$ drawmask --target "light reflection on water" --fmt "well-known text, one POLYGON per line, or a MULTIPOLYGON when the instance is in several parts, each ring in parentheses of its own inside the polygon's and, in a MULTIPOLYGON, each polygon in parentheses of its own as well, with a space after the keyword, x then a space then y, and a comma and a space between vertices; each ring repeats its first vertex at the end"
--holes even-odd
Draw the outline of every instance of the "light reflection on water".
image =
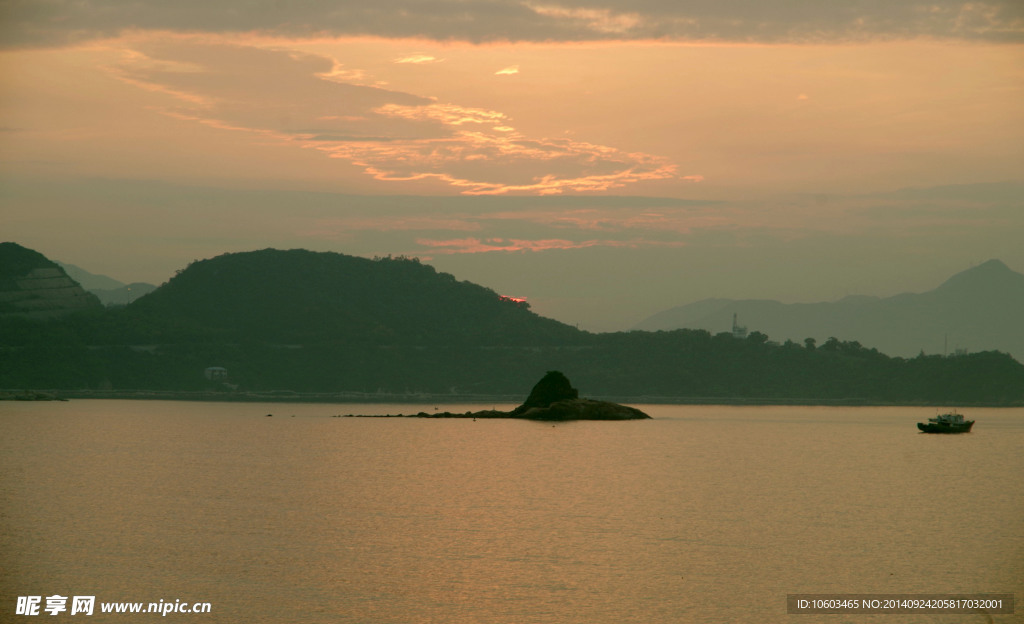
MULTIPOLYGON (((431 412, 435 406, 76 401, 65 403, 0 404, 1 610, 13 614, 16 595, 96 595, 98 601, 199 601, 212 603, 212 613, 203 616, 167 615, 183 622, 523 623, 787 622, 786 593, 943 593, 1016 592, 1019 601, 1024 589, 1024 410, 971 410, 976 431, 959 437, 918 434, 914 423, 934 414, 927 408, 641 406, 654 421, 543 423, 510 420, 330 418, 338 414, 431 412)), ((816 622, 935 622, 931 615, 811 616, 816 622)), ((439 406, 438 410, 508 409, 503 405, 439 406)), ((96 616, 91 621, 126 622, 129 615, 96 616)), ((958 621, 987 621, 981 616, 953 616, 958 621)), ((1020 621, 1018 616, 992 616, 994 621, 1020 621)))

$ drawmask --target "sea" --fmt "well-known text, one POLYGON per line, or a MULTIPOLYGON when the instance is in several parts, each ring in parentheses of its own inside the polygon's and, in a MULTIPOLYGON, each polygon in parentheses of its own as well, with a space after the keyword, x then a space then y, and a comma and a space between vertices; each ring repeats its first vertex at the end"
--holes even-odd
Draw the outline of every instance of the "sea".
POLYGON ((937 414, 928 407, 790 407, 639 405, 653 420, 555 423, 506 419, 350 418, 343 415, 510 409, 510 405, 361 405, 112 400, 0 403, 0 621, 424 624, 872 623, 1024 622, 1024 409, 968 409, 975 430, 963 435, 919 434, 915 424, 937 414), (786 607, 792 594, 858 595, 1013 594, 1015 613, 793 614, 786 607), (162 613, 100 611, 153 603, 162 613))

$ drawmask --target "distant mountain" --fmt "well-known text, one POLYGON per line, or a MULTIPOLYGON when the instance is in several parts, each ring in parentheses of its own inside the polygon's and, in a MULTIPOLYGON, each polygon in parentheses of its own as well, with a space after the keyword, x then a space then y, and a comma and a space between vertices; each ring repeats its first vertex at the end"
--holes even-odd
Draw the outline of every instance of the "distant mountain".
POLYGON ((995 350, 1009 353, 1021 361, 1024 356, 1024 275, 1011 270, 1000 260, 991 260, 953 276, 934 290, 917 294, 906 293, 890 297, 851 296, 835 302, 804 304, 788 304, 767 300, 708 299, 661 312, 638 324, 634 329, 651 331, 684 328, 703 329, 713 332, 730 331, 734 313, 740 324, 765 334, 775 341, 793 340, 802 343, 808 336, 820 343, 830 337, 855 341, 893 356, 911 357, 922 352, 937 354, 963 349, 971 352, 995 350))
POLYGON ((182 327, 204 328, 228 337, 233 335, 273 342, 304 344, 340 340, 352 344, 450 345, 454 344, 499 345, 559 344, 577 342, 584 333, 565 324, 535 315, 525 303, 514 301, 484 287, 456 279, 414 259, 388 257, 372 260, 338 253, 269 249, 225 255, 192 263, 161 287, 131 304, 125 311, 130 318, 148 318, 182 327))
MULTIPOLYGON (((519 393, 544 370, 570 370, 581 390, 593 397, 643 397, 643 401, 752 402, 927 403, 961 405, 1024 405, 1024 366, 1006 354, 986 352, 954 357, 891 358, 855 341, 826 340, 814 349, 796 343, 772 344, 762 332, 739 338, 730 333, 685 329, 668 332, 588 333, 532 313, 526 305, 407 258, 365 259, 334 253, 274 249, 228 254, 190 264, 160 288, 126 306, 104 308, 44 256, 9 243, 0 249, 0 303, 14 312, 0 315, 0 388, 65 389, 91 397, 124 390, 184 392, 235 400, 293 399, 295 392, 328 393, 327 399, 386 400, 428 393, 465 398, 519 393), (24 313, 37 303, 49 306, 75 292, 93 301, 93 313, 54 318, 24 313)), ((911 297, 920 315, 938 306, 935 301, 985 297, 991 288, 1008 291, 998 269, 986 278, 955 279, 930 294, 911 297)), ((868 308, 890 301, 860 298, 846 301, 868 308)), ((720 307, 721 302, 704 302, 705 314, 720 307)))
POLYGON ((102 308, 99 300, 93 295, 88 293, 57 264, 38 252, 11 242, 0 243, 0 316, 17 316, 36 319, 58 317, 79 311, 102 308))
POLYGON ((122 282, 104 275, 95 274, 85 270, 75 265, 61 262, 56 262, 69 276, 77 282, 85 289, 90 291, 98 289, 111 290, 118 289, 127 285, 122 282))
POLYGON ((75 265, 57 262, 65 271, 71 277, 81 285, 84 289, 98 297, 102 304, 107 306, 116 305, 125 305, 156 289, 156 285, 139 282, 126 284, 110 277, 89 272, 75 265))

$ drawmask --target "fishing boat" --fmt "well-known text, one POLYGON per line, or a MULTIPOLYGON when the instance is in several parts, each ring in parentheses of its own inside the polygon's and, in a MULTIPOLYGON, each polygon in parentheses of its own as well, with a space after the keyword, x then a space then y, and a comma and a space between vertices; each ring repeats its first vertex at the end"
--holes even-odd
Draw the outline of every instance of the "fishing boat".
POLYGON ((963 416, 956 412, 949 412, 951 413, 941 414, 934 418, 930 418, 927 423, 917 423, 919 430, 925 433, 969 433, 975 421, 971 420, 965 420, 963 416))

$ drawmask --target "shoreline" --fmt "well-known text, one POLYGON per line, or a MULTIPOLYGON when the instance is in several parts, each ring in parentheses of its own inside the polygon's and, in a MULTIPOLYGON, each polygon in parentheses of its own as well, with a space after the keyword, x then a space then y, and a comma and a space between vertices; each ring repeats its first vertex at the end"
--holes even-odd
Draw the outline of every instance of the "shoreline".
MULTIPOLYGON (((69 391, 49 390, 0 390, 0 401, 64 401, 76 399, 131 400, 161 400, 207 402, 269 403, 397 404, 518 404, 522 399, 522 395, 465 394, 461 395, 421 393, 397 394, 365 393, 356 392, 310 393, 283 391, 259 392, 159 391, 93 391, 87 390, 69 391)), ((818 398, 726 397, 630 396, 597 396, 593 399, 624 404, 665 405, 787 406, 860 407, 946 407, 954 404, 946 401, 921 400, 896 402, 861 398, 822 399, 818 398)), ((954 403, 958 407, 977 407, 1000 408, 1024 407, 1024 402, 973 401, 954 403)))

